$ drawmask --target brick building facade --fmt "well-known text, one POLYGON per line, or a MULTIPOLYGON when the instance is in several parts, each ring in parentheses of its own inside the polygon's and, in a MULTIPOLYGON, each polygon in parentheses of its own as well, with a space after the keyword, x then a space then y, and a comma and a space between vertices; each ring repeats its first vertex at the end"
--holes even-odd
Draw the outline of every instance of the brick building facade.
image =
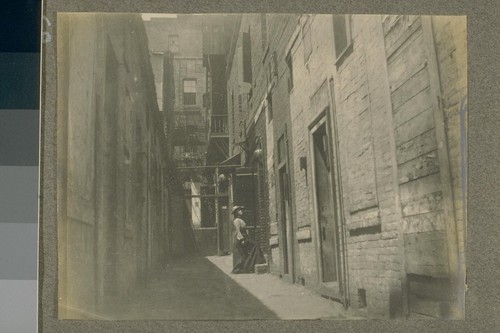
POLYGON ((59 266, 58 291, 60 319, 105 316, 133 287, 146 282, 153 271, 162 267, 169 260, 195 250, 193 233, 189 225, 182 187, 167 148, 163 126, 163 118, 158 108, 153 73, 149 59, 146 33, 140 15, 126 14, 121 15, 93 14, 77 15, 65 13, 58 16, 58 131, 57 136, 58 173, 57 204, 58 208, 59 266))
POLYGON ((164 17, 152 17, 144 20, 155 81, 158 103, 160 111, 164 111, 164 98, 171 98, 173 102, 172 118, 173 126, 173 153, 178 166, 203 165, 207 148, 206 128, 207 124, 206 110, 203 106, 203 95, 206 90, 206 71, 203 65, 202 52, 202 19, 195 15, 181 14, 164 17), (165 86, 165 57, 171 57, 173 70, 166 79, 172 79, 174 84, 173 96, 168 97, 165 86))
POLYGON ((257 172, 259 226, 257 236, 268 256, 270 271, 288 281, 302 284, 325 296, 384 317, 425 316, 444 318, 463 317, 463 303, 465 223, 464 148, 466 97, 466 26, 464 17, 256 14, 245 14, 238 18, 228 58, 227 102, 229 115, 230 151, 244 155, 243 163, 257 172), (263 157, 256 159, 255 152, 262 149, 263 157))

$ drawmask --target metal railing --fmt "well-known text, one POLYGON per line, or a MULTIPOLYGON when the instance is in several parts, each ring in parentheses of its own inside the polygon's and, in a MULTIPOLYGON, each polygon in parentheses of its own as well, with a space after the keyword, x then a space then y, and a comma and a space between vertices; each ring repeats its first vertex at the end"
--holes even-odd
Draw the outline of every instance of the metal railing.
POLYGON ((210 136, 227 136, 228 134, 228 116, 226 115, 211 115, 210 118, 209 130, 210 136))

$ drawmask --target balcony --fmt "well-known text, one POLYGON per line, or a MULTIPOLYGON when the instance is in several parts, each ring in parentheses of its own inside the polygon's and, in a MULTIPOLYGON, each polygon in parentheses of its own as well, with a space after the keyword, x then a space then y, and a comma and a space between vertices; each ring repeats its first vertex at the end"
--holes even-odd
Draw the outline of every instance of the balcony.
POLYGON ((212 165, 216 163, 225 160, 228 156, 229 148, 228 115, 213 115, 209 117, 208 130, 207 164, 208 165, 212 165))
POLYGON ((228 128, 228 116, 226 115, 212 115, 211 117, 210 115, 209 128, 209 139, 212 138, 227 138, 229 137, 228 128))

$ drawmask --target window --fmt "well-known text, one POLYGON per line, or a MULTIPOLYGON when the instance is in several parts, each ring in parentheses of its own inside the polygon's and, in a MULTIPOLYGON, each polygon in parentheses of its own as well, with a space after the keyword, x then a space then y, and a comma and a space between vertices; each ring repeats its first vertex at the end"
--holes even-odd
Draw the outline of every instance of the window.
POLYGON ((306 16, 303 22, 302 27, 302 39, 304 50, 304 63, 307 63, 308 59, 312 52, 311 28, 311 18, 308 16, 306 16))
POLYGON ((285 159, 286 148, 285 145, 285 139, 283 134, 278 140, 278 163, 281 164, 285 159))
POLYGON ((271 121, 273 118, 273 107, 272 96, 272 92, 269 92, 267 95, 267 105, 268 117, 268 121, 271 121))
POLYGON ((268 84, 272 83, 275 78, 278 78, 278 72, 277 65, 278 67, 277 60, 277 53, 278 52, 274 51, 271 56, 271 58, 267 66, 267 76, 268 84))
POLYGON ((342 61, 347 55, 349 50, 352 49, 351 44, 352 46, 351 39, 350 16, 346 15, 333 15, 334 44, 335 50, 335 56, 337 60, 337 63, 342 61))
POLYGON ((288 83, 288 87, 289 93, 293 88, 293 83, 294 85, 293 78, 293 70, 292 57, 290 52, 289 52, 286 57, 286 61, 288 69, 289 74, 288 83))
POLYGON ((168 38, 169 47, 169 51, 173 53, 178 53, 179 51, 179 39, 178 35, 169 35, 168 38))
POLYGON ((252 83, 252 71, 251 52, 251 48, 250 31, 247 33, 243 33, 243 39, 242 41, 243 45, 242 50, 243 54, 243 82, 252 83))
POLYGON ((183 84, 183 104, 186 105, 196 105, 196 80, 194 79, 184 79, 183 84))

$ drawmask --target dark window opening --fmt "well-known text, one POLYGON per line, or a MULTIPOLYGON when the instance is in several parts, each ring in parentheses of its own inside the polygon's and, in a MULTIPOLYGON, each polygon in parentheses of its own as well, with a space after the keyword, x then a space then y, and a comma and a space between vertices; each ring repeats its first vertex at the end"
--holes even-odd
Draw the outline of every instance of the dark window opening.
POLYGON ((280 163, 284 160, 285 148, 285 144, 284 135, 278 139, 278 163, 280 163))
POLYGON ((349 231, 349 235, 352 237, 354 237, 364 235, 368 235, 377 234, 381 232, 381 225, 379 224, 371 226, 357 228, 349 231))
POLYGON ((271 92, 267 94, 267 105, 268 117, 268 121, 271 121, 273 118, 273 107, 272 94, 271 92))
POLYGON ((364 289, 358 289, 358 308, 366 308, 367 304, 366 299, 366 290, 364 289))
POLYGON ((350 17, 347 15, 333 15, 334 44, 335 48, 335 56, 338 62, 345 56, 351 44, 351 40, 350 17))
POLYGON ((196 80, 194 79, 185 79, 183 82, 183 104, 186 105, 196 105, 196 80))
POLYGON ((192 93, 184 93, 183 98, 183 104, 186 105, 196 105, 196 94, 192 93))
POLYGON ((250 31, 247 33, 243 33, 243 45, 242 49, 243 55, 243 81, 248 83, 252 83, 252 71, 251 52, 251 48, 250 31))
POLYGON ((288 69, 289 75, 288 83, 288 87, 289 93, 293 88, 294 83, 293 80, 293 70, 292 57, 290 52, 289 52, 286 57, 286 61, 288 69))

